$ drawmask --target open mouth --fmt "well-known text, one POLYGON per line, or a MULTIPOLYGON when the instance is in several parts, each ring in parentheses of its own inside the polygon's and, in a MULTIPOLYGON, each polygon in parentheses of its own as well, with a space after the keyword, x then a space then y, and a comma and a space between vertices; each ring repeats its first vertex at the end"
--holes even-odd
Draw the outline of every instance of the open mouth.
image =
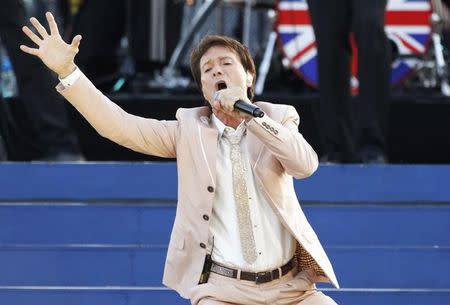
POLYGON ((216 90, 220 90, 228 88, 227 87, 226 83, 223 81, 219 81, 216 85, 216 90))

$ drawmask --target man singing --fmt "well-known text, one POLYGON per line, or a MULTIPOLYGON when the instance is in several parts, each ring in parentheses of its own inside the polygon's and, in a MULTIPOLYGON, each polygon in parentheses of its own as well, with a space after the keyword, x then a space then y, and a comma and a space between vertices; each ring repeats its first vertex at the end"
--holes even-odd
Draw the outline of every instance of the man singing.
POLYGON ((178 179, 178 206, 166 259, 163 283, 196 305, 241 304, 336 304, 333 300, 316 289, 315 282, 322 281, 338 285, 333 269, 317 237, 302 211, 295 193, 292 179, 309 177, 318 167, 318 156, 298 131, 299 116, 293 107, 262 102, 252 103, 256 71, 254 63, 247 48, 237 41, 225 36, 205 36, 194 49, 191 56, 191 71, 209 106, 189 109, 178 109, 175 121, 162 121, 134 116, 125 112, 95 88, 73 62, 82 36, 76 35, 68 45, 61 38, 52 14, 46 13, 50 33, 34 18, 30 19, 39 34, 35 34, 27 27, 22 27, 25 34, 36 44, 36 48, 20 46, 23 51, 40 58, 48 68, 57 73, 60 80, 57 89, 91 124, 102 136, 136 151, 157 156, 177 159, 178 179), (257 106, 264 116, 258 118, 234 108, 236 100, 248 107, 257 106))

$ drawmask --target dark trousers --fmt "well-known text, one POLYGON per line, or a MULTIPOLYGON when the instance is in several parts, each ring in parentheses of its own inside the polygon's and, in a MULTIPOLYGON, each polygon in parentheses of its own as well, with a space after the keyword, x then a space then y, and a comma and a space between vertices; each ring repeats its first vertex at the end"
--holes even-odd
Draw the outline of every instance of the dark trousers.
POLYGON ((103 90, 107 90, 109 85, 104 88, 102 79, 108 80, 116 77, 120 64, 118 54, 121 37, 124 35, 127 10, 126 1, 122 0, 84 0, 78 13, 73 17, 73 21, 69 23, 68 29, 65 35, 67 41, 71 40, 76 34, 81 34, 83 38, 79 48, 79 52, 76 57, 76 63, 85 74, 97 85, 103 90))
MULTIPOLYGON (((0 9, 0 36, 12 63, 17 80, 20 98, 23 102, 29 127, 33 134, 33 141, 38 150, 36 158, 47 158, 62 153, 79 154, 79 148, 76 135, 69 125, 63 98, 56 92, 55 87, 58 82, 57 77, 50 72, 36 57, 26 54, 19 49, 20 44, 35 46, 21 30, 22 26, 30 23, 26 19, 25 8, 20 0, 3 0, 0 9)), ((41 20, 45 26, 47 21, 41 20)))
POLYGON ((322 153, 328 154, 333 159, 345 162, 351 162, 359 160, 359 155, 369 150, 384 153, 386 149, 385 131, 387 116, 387 107, 389 88, 390 58, 387 39, 384 30, 384 13, 387 0, 309 0, 308 3, 318 49, 319 82, 320 90, 320 103, 319 120, 321 131, 322 153), (350 32, 353 32, 358 51, 359 98, 354 108, 350 98, 350 67, 351 47, 349 39, 350 32))
MULTIPOLYGON (((80 51, 77 55, 77 63, 86 75, 97 85, 101 85, 101 80, 117 74, 121 63, 118 54, 121 38, 126 34, 128 35, 129 51, 136 72, 152 72, 153 69, 160 68, 166 63, 176 45, 180 33, 181 15, 184 3, 177 1, 164 1, 158 0, 158 4, 147 0, 85 0, 78 13, 74 18, 68 36, 79 34, 83 35, 83 41, 80 46, 80 51), (158 18, 154 16, 158 11, 152 11, 157 4, 165 7, 165 15, 158 18), (153 34, 161 28, 165 28, 165 37, 155 42, 153 34), (157 53, 153 48, 162 49, 163 58, 157 58, 151 53, 157 53)), ((108 90, 108 85, 101 89, 108 90)))

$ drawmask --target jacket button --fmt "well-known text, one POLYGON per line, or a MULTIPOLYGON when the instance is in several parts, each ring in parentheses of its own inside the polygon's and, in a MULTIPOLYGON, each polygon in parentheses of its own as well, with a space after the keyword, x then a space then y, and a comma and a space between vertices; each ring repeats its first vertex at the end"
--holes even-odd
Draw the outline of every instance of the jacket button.
POLYGON ((206 245, 204 243, 200 243, 200 247, 204 249, 205 247, 206 249, 206 245))
POLYGON ((209 220, 209 216, 205 214, 204 216, 203 214, 203 218, 206 222, 207 221, 209 220))
POLYGON ((212 193, 213 191, 214 193, 214 187, 210 186, 207 187, 208 192, 212 193))

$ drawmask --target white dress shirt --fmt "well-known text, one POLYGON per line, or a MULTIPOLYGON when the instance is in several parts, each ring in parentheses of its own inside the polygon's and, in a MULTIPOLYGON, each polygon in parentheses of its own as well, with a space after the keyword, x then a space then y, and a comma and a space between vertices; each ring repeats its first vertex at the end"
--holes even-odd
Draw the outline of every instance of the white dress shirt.
POLYGON ((215 196, 215 200, 211 217, 210 232, 210 238, 208 247, 214 261, 226 266, 252 272, 266 271, 276 269, 289 261, 295 253, 295 240, 289 232, 284 227, 272 209, 269 203, 257 189, 251 168, 247 144, 245 123, 240 124, 235 132, 243 133, 240 147, 245 170, 253 230, 257 253, 257 260, 251 264, 247 263, 243 258, 233 192, 232 171, 230 156, 231 145, 223 136, 225 125, 213 114, 211 119, 219 131, 219 137, 217 161, 217 178, 215 196))

